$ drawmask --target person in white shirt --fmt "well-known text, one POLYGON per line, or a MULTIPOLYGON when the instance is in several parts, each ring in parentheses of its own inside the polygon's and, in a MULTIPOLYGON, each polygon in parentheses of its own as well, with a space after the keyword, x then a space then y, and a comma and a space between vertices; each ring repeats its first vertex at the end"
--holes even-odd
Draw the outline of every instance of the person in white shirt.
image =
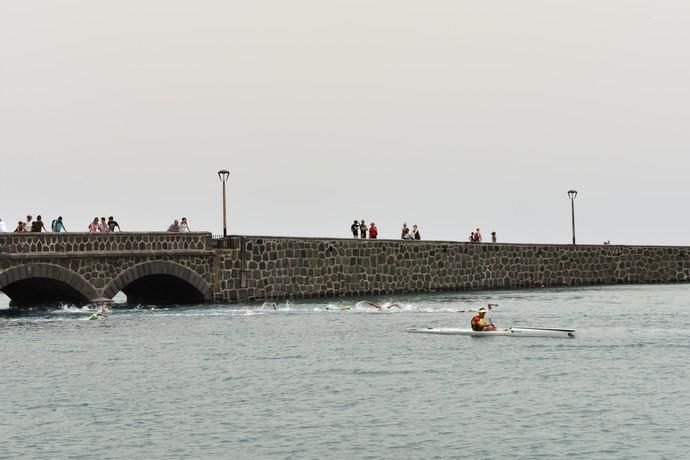
POLYGON ((2 221, 2 219, 0 219, 0 233, 4 233, 9 232, 8 228, 5 223, 5 222, 2 221))
POLYGON ((182 232, 189 232, 191 231, 189 227, 188 222, 186 217, 182 217, 181 220, 179 227, 179 231, 182 232))

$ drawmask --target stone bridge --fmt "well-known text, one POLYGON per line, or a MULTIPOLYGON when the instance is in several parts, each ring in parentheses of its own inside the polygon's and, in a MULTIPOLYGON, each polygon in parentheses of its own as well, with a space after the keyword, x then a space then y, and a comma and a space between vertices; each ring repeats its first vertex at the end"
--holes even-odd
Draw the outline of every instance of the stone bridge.
POLYGON ((214 240, 210 233, 117 233, 103 234, 67 233, 0 233, 0 289, 18 306, 69 302, 79 304, 110 298, 122 291, 131 304, 181 304, 220 303, 314 297, 385 295, 418 292, 617 284, 690 282, 690 247, 665 246, 571 245, 466 243, 442 241, 414 241, 235 236, 214 240))
POLYGON ((12 301, 13 305, 33 305, 61 301, 80 304, 111 298, 120 291, 125 293, 129 303, 201 303, 213 300, 213 275, 212 271, 214 256, 211 235, 206 233, 175 234, 169 233, 123 233, 101 234, 67 233, 33 233, 0 235, 0 288, 12 301))

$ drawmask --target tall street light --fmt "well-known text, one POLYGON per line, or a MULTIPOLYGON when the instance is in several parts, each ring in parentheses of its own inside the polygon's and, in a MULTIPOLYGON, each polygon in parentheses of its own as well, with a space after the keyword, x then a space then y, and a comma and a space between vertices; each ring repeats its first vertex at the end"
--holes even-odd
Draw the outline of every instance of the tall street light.
POLYGON ((575 227, 574 206, 574 200, 576 197, 578 192, 575 190, 569 190, 568 193, 568 197, 569 197, 571 201, 571 205, 572 227, 572 237, 573 245, 577 244, 576 243, 575 234, 575 227))
POLYGON ((228 180, 230 172, 226 170, 220 170, 217 174, 222 183, 223 207, 223 237, 227 237, 227 220, 226 199, 226 183, 228 180))

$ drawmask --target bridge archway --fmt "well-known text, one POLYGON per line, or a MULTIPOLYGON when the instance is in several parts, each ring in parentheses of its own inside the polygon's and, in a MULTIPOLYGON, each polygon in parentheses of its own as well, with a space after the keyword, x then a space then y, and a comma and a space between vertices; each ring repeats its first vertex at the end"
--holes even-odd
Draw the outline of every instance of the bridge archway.
POLYGON ((115 278, 104 290, 104 297, 111 298, 121 290, 127 297, 127 302, 131 304, 137 303, 144 304, 195 304, 202 303, 212 300, 213 293, 211 288, 202 277, 192 270, 176 263, 163 261, 153 261, 139 264, 127 269, 115 278))
POLYGON ((11 306, 30 306, 55 304, 59 302, 65 302, 77 304, 85 304, 99 297, 98 293, 88 281, 77 273, 58 265, 43 263, 33 263, 11 268, 0 273, 0 288, 11 300, 11 306))

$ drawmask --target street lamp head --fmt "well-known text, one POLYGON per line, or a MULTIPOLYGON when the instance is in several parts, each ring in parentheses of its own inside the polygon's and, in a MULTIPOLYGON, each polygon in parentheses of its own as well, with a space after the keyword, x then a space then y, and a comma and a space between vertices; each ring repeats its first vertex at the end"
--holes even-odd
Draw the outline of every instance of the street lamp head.
POLYGON ((574 200, 576 197, 578 192, 575 190, 569 190, 568 193, 569 198, 572 200, 574 200))
POLYGON ((230 173, 229 171, 225 170, 221 170, 217 173, 221 182, 226 183, 229 177, 230 173))

